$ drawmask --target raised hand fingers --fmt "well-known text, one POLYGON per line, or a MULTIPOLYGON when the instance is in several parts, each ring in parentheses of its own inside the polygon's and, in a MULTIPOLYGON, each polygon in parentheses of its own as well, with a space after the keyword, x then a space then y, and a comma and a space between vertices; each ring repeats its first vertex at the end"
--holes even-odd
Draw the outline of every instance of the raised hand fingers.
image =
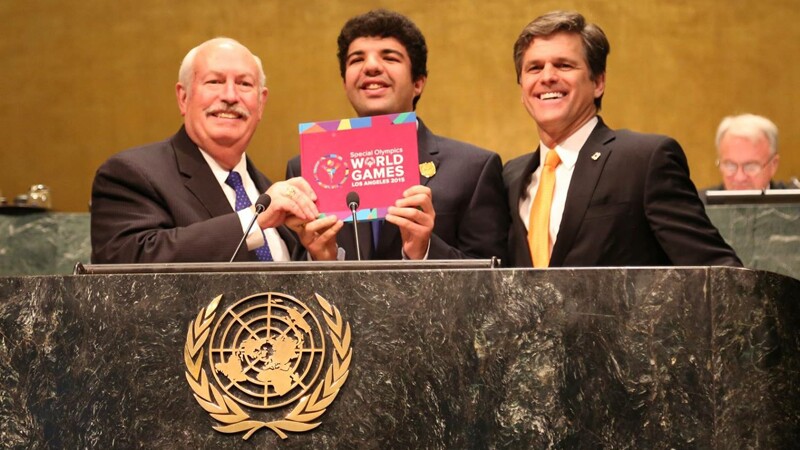
POLYGON ((336 216, 331 215, 306 223, 304 228, 307 233, 328 234, 334 228, 337 232, 343 224, 336 216))
POLYGON ((315 219, 319 214, 312 198, 308 195, 307 191, 311 187, 303 180, 294 178, 289 181, 279 182, 272 185, 267 192, 272 197, 272 203, 269 208, 268 212, 276 214, 279 218, 278 223, 282 221, 286 214, 297 216, 307 222, 315 219))
POLYGON ((299 233, 301 242, 311 255, 314 260, 335 260, 337 257, 337 249, 336 236, 343 226, 343 222, 339 220, 334 216, 329 216, 306 223, 301 226, 301 233, 299 233))
POLYGON ((435 215, 430 188, 418 185, 405 190, 403 198, 396 201, 395 206, 388 208, 386 220, 398 226, 403 243, 403 250, 410 259, 422 259, 426 253, 435 222, 435 215))
POLYGON ((395 202, 395 206, 400 208, 409 207, 428 212, 433 212, 432 195, 430 188, 420 185, 409 187, 403 194, 403 198, 399 199, 395 202))
POLYGON ((290 184, 303 192, 313 201, 317 200, 316 194, 313 189, 310 185, 304 178, 300 177, 295 177, 284 181, 289 184, 290 184))

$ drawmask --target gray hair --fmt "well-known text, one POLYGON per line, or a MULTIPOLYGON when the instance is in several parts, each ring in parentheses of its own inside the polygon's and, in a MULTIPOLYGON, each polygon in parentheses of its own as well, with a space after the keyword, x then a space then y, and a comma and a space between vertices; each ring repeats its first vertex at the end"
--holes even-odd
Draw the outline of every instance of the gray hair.
POLYGON ((226 43, 238 46, 248 51, 255 61, 259 71, 258 78, 259 84, 262 89, 266 86, 266 77, 264 72, 262 63, 260 58, 254 54, 245 46, 234 39, 225 37, 216 37, 200 44, 189 51, 184 58, 179 69, 178 80, 188 92, 191 92, 191 86, 194 76, 194 62, 199 51, 208 46, 217 45, 226 43))
POLYGON ((754 143, 765 136, 769 143, 771 156, 777 154, 778 150, 778 128, 773 122, 765 117, 752 114, 743 114, 741 115, 725 117, 721 122, 717 130, 715 143, 718 150, 721 140, 726 133, 730 133, 731 135, 746 138, 754 143))

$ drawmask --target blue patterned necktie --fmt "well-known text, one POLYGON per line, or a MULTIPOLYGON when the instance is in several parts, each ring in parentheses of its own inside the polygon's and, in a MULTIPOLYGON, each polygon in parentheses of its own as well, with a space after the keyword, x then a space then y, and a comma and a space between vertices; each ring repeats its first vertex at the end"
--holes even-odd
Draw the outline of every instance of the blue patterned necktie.
POLYGON ((373 250, 377 253, 378 244, 379 240, 381 227, 385 219, 379 219, 371 222, 372 231, 373 245, 373 250))
MULTIPOLYGON (((252 204, 244 188, 242 179, 239 173, 235 171, 231 171, 225 183, 235 190, 236 196, 235 209, 238 211, 250 207, 252 204)), ((266 235, 265 238, 265 245, 256 249, 255 252, 260 261, 273 261, 272 255, 266 242, 266 235)))

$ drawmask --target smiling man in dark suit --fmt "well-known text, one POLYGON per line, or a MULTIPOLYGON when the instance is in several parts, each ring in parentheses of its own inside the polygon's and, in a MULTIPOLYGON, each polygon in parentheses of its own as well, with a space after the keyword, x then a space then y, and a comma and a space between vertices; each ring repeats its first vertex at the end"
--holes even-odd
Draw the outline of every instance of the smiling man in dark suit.
MULTIPOLYGON (((364 260, 492 258, 505 259, 507 230, 509 220, 502 180, 502 165, 498 154, 464 143, 436 135, 418 118, 417 128, 419 163, 429 169, 422 173, 421 184, 408 189, 388 211, 385 222, 374 228, 371 223, 359 223, 360 248, 364 260)), ((359 117, 414 111, 427 81, 427 48, 423 34, 409 18, 395 12, 384 10, 375 10, 352 18, 345 24, 338 38, 338 58, 346 95, 359 117)), ((327 247, 325 254, 332 255, 337 247, 343 249, 345 259, 358 260, 352 224, 342 227, 341 221, 332 216, 308 224, 298 231, 305 246, 314 252, 327 247)), ((298 156, 287 164, 287 177, 300 176, 300 160, 298 156)))
POLYGON ((741 262, 710 222, 690 178, 686 158, 679 144, 670 137, 610 129, 598 115, 605 87, 606 59, 610 48, 606 36, 598 26, 589 23, 578 13, 557 11, 540 16, 525 27, 514 45, 514 58, 524 106, 537 125, 541 144, 537 150, 508 162, 503 173, 512 219, 509 235, 510 263, 517 267, 716 265, 741 266, 741 262))
POLYGON ((283 224, 288 220, 307 221, 319 215, 314 203, 315 195, 307 183, 299 178, 273 184, 253 166, 245 151, 261 118, 268 93, 261 61, 245 47, 233 39, 217 38, 205 42, 188 52, 181 65, 176 91, 179 108, 184 118, 184 126, 170 139, 121 152, 113 156, 98 169, 92 188, 91 221, 92 261, 96 263, 221 262, 228 261, 255 214, 253 204, 260 193, 266 192, 272 198, 269 207, 261 214, 246 240, 246 249, 237 253, 237 261, 285 261, 300 257, 302 250, 295 237, 283 224))

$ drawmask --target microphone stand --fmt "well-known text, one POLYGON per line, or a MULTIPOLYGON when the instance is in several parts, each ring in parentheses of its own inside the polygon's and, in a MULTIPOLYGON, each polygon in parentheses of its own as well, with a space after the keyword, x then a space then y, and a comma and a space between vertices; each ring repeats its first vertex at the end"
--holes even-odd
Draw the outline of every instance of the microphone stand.
POLYGON ((353 223, 355 238, 357 257, 358 261, 362 261, 360 247, 360 242, 358 228, 357 213, 356 211, 360 203, 360 199, 358 193, 352 191, 347 194, 346 198, 347 204, 351 212, 353 223))
POLYGON ((255 214, 242 237, 238 245, 229 262, 232 263, 239 252, 246 238, 260 214, 268 207, 271 202, 271 198, 264 192, 257 200, 255 206, 255 214))
POLYGON ((358 260, 361 261, 360 240, 359 238, 358 225, 356 210, 357 206, 353 201, 348 205, 350 206, 354 229, 356 246, 357 256, 358 260))

